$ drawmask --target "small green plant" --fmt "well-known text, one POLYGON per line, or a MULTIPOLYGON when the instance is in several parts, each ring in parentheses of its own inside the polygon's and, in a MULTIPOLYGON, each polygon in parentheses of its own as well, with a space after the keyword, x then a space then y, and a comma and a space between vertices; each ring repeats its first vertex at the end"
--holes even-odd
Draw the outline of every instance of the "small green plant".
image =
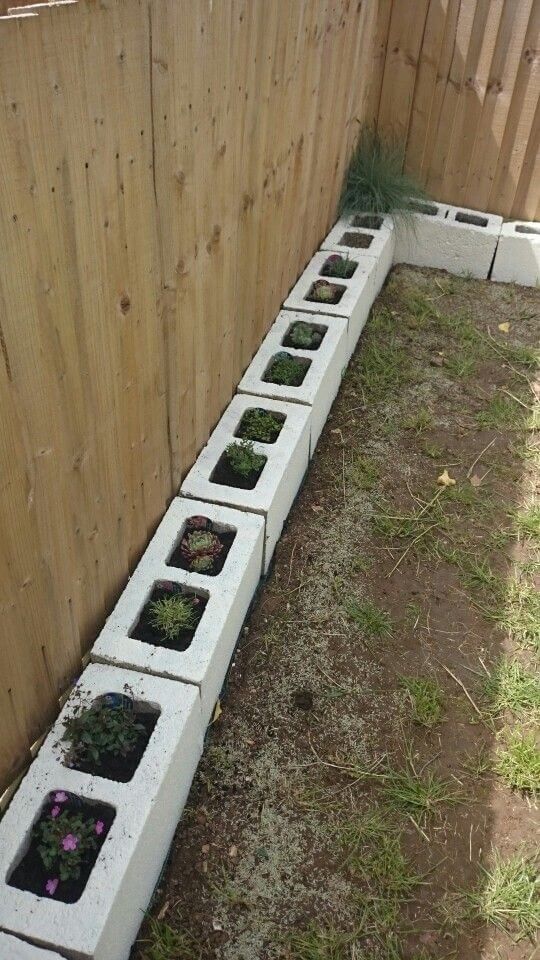
POLYGON ((343 211, 375 213, 380 215, 389 213, 398 218, 408 219, 415 208, 415 202, 424 198, 425 193, 416 180, 403 173, 404 150, 396 144, 382 138, 380 134, 371 128, 366 127, 362 130, 348 169, 342 193, 340 206, 343 211))
POLYGON ((262 442, 271 443, 275 441, 281 430, 284 422, 267 410, 260 408, 252 408, 243 415, 240 429, 243 439, 262 442))
POLYGON ((417 723, 428 728, 435 726, 443 717, 443 691, 437 681, 429 678, 419 677, 403 677, 401 681, 409 696, 413 720, 417 723))
POLYGON ((293 347, 300 349, 310 349, 320 344, 322 340, 322 335, 312 324, 300 321, 293 324, 288 335, 288 338, 293 347))
POLYGON ((342 279, 350 279, 357 267, 358 263, 347 256, 343 256, 339 254, 330 254, 327 259, 323 268, 323 272, 325 276, 341 278, 342 279))
POLYGON ((143 960, 202 960, 202 950, 195 939, 187 932, 177 929, 163 919, 149 917, 149 938, 138 942, 143 946, 143 960))
POLYGON ((529 505, 522 507, 515 518, 515 524, 518 534, 535 542, 540 544, 540 504, 534 503, 529 504, 529 505))
POLYGON ((505 429, 523 429, 525 422, 522 408, 521 408, 510 398, 496 394, 489 402, 484 410, 480 411, 476 416, 477 423, 483 428, 500 430, 505 429))
POLYGON ((421 409, 415 414, 405 419, 403 423, 404 429, 413 431, 418 435, 430 429, 434 426, 434 419, 430 411, 426 409, 421 409))
POLYGON ((191 570, 204 573, 212 569, 215 561, 224 548, 219 536, 209 530, 200 529, 187 532, 183 538, 180 547, 181 554, 191 570))
POLYGON ((265 379, 270 382, 284 385, 297 386, 301 384, 306 374, 306 364, 299 359, 285 352, 276 355, 273 359, 268 369, 265 379))
POLYGON ((255 452, 252 441, 244 439, 239 442, 234 442, 228 445, 225 452, 230 467, 232 471, 242 477, 247 478, 261 471, 266 461, 265 456, 255 452))
POLYGON ((38 852, 45 868, 56 873, 61 881, 76 879, 80 876, 81 868, 87 854, 98 846, 99 836, 105 827, 102 821, 84 817, 82 814, 65 811, 54 814, 58 807, 53 807, 51 816, 38 822, 34 830, 33 836, 37 843, 38 852))
POLYGON ((351 956, 351 944, 353 940, 353 936, 332 928, 320 928, 312 924, 307 930, 293 933, 287 938, 291 960, 348 960, 351 956))
POLYGON ((533 732, 517 729, 505 735, 505 744, 497 753, 495 764, 495 770, 509 787, 519 791, 529 793, 535 796, 540 792, 540 749, 537 738, 533 732))
POLYGON ((195 599, 177 594, 171 595, 149 603, 151 625, 162 634, 167 641, 175 642, 183 631, 196 629, 199 617, 195 599))
POLYGON ((534 938, 540 926, 540 877, 537 858, 518 854, 506 860, 496 853, 494 857, 493 867, 489 870, 482 868, 482 878, 476 890, 467 895, 473 915, 483 922, 491 924, 521 939, 525 937, 534 938))
POLYGON ((112 707, 102 703, 92 705, 66 721, 63 739, 70 742, 70 763, 99 762, 103 756, 127 756, 135 747, 140 735, 145 732, 145 728, 138 720, 134 711, 120 707, 112 707))
POLYGON ((344 288, 321 279, 316 281, 312 286, 306 299, 317 302, 335 303, 342 292, 344 288))

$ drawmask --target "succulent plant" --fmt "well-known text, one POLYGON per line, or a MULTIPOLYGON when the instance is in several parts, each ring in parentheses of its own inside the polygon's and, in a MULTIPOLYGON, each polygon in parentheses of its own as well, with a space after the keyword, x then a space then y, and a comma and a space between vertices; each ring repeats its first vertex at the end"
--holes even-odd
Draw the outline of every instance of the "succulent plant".
POLYGON ((216 559, 223 549, 223 545, 219 537, 210 530, 198 528, 187 533, 183 538, 180 547, 180 551, 183 558, 192 570, 198 572, 204 572, 211 569, 216 559))
POLYGON ((313 286, 310 292, 308 299, 318 302, 333 302, 340 288, 324 280, 317 280, 313 286))
POLYGON ((310 348, 319 344, 322 338, 320 332, 314 328, 311 324, 301 321, 297 321, 291 328, 289 334, 289 340, 294 347, 300 348, 310 348))

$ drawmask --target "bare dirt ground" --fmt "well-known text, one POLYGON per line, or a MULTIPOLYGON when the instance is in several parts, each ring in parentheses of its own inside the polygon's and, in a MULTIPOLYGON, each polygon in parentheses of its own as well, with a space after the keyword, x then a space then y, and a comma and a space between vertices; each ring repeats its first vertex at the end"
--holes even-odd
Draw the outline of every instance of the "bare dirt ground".
POLYGON ((534 931, 540 920, 537 849, 539 819, 535 791, 540 788, 538 651, 540 635, 540 511, 538 498, 538 369, 534 352, 540 337, 540 293, 400 266, 391 273, 350 364, 303 489, 278 548, 274 570, 262 590, 236 656, 221 716, 215 723, 151 913, 134 954, 135 960, 279 960, 530 960, 535 954, 534 931))

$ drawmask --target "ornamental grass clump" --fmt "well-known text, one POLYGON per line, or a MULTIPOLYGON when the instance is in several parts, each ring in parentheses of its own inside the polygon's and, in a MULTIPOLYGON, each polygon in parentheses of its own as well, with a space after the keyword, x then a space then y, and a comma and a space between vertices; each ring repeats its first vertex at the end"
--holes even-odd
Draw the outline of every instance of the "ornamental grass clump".
POLYGON ((255 473, 261 471, 266 461, 265 456, 256 453, 252 442, 248 440, 242 440, 239 442, 235 442, 228 445, 225 452, 231 470, 241 477, 248 478, 255 473))
POLYGON ((411 176, 403 172, 404 152, 402 147, 385 139, 376 131, 369 127, 363 129, 351 159, 343 187, 340 204, 341 210, 347 213, 369 213, 379 215, 390 214, 397 220, 411 221, 411 215, 417 207, 418 200, 425 200, 425 192, 418 182, 411 176))
POLYGON ((343 256, 339 254, 330 254, 325 263, 322 272, 324 276, 335 277, 343 279, 350 279, 353 275, 358 264, 347 256, 343 256))
POLYGON ((185 597, 180 594, 170 594, 172 595, 153 601, 149 604, 150 624, 169 642, 174 642, 178 640, 183 631, 194 631, 199 621, 199 613, 197 609, 197 603, 195 598, 185 597))
POLYGON ((103 703, 92 705, 66 721, 63 739, 70 742, 69 761, 71 766, 93 762, 98 763, 108 756, 126 757, 137 745, 141 736, 145 734, 145 728, 138 720, 134 710, 121 707, 112 707, 103 703))

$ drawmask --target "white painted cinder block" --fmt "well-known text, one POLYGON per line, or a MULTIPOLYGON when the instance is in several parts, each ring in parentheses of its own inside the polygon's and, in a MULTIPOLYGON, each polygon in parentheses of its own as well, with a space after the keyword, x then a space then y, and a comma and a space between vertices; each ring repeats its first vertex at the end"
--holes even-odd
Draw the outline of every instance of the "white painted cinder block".
POLYGON ((35 946, 19 939, 11 935, 0 932, 0 960, 64 960, 57 952, 52 952, 35 946))
POLYGON ((488 276, 496 249, 503 219, 495 215, 450 205, 439 240, 432 248, 429 266, 444 269, 454 274, 467 275, 482 279, 488 276))
POLYGON ((352 354, 368 317, 376 293, 377 275, 377 257, 363 257, 348 255, 338 250, 324 250, 317 253, 312 259, 284 303, 284 308, 347 318, 348 324, 347 362, 352 354), (349 260, 359 264, 350 280, 324 276, 321 272, 328 259, 333 254, 348 256, 349 260), (316 281, 321 279, 327 280, 344 289, 340 301, 336 304, 321 303, 306 299, 316 281))
POLYGON ((237 390, 241 393, 251 394, 302 403, 312 407, 310 453, 313 453, 340 385, 343 373, 347 363, 347 320, 343 317, 331 317, 320 314, 313 315, 301 312, 282 310, 241 380, 237 390), (266 382, 263 377, 273 358, 280 352, 286 352, 309 361, 310 365, 302 384, 298 386, 289 386, 266 382), (317 350, 298 349, 284 346, 283 342, 292 326, 298 322, 314 324, 325 335, 317 350))
POLYGON ((265 522, 263 517, 211 503, 175 498, 170 506, 134 573, 91 651, 92 660, 131 668, 156 675, 195 684, 200 690, 204 722, 208 722, 220 692, 237 640, 262 573, 265 522), (162 580, 183 585, 209 599, 188 650, 182 652, 158 647, 130 636, 155 585, 162 580), (195 515, 202 515, 226 528, 235 530, 236 534, 221 572, 216 576, 191 572, 167 564, 168 559, 181 538, 187 519, 195 515))
POLYGON ((127 960, 171 842, 202 752, 204 728, 198 692, 194 686, 93 664, 86 669, 11 802, 0 824, 0 926, 10 933, 23 936, 36 945, 57 950, 61 956, 75 960, 127 960), (25 852, 28 836, 50 792, 61 790, 114 807, 115 817, 79 901, 68 904, 11 887, 6 880, 25 852), (79 772, 64 766, 63 720, 78 705, 110 691, 123 693, 158 708, 161 713, 138 767, 129 783, 121 783, 79 772))
POLYGON ((267 571, 284 523, 303 479, 309 459, 311 409, 306 405, 237 394, 231 402, 180 488, 181 496, 222 503, 265 516, 264 570, 267 571), (254 443, 254 449, 265 456, 267 461, 255 487, 250 490, 214 483, 211 477, 227 445, 234 441, 243 413, 256 406, 285 416, 285 423, 274 444, 254 443))
POLYGON ((321 245, 321 250, 327 250, 342 253, 357 257, 360 261, 366 257, 375 257, 376 263, 372 276, 374 286, 373 299, 377 296, 392 265, 395 243, 394 223, 390 216, 378 216, 367 214, 347 214, 341 218, 337 222, 321 245), (356 244, 366 237, 370 238, 368 247, 360 247, 356 244), (370 228, 358 225, 363 223, 373 224, 370 228))
POLYGON ((496 252, 491 279, 500 282, 512 282, 527 286, 540 286, 540 222, 528 221, 511 221, 503 223, 496 252))
POLYGON ((440 244, 445 244, 446 217, 449 209, 448 205, 427 201, 417 201, 417 212, 411 214, 409 218, 396 223, 395 228, 396 240, 394 254, 394 263, 406 263, 424 267, 433 266, 434 251, 438 250, 440 244))

